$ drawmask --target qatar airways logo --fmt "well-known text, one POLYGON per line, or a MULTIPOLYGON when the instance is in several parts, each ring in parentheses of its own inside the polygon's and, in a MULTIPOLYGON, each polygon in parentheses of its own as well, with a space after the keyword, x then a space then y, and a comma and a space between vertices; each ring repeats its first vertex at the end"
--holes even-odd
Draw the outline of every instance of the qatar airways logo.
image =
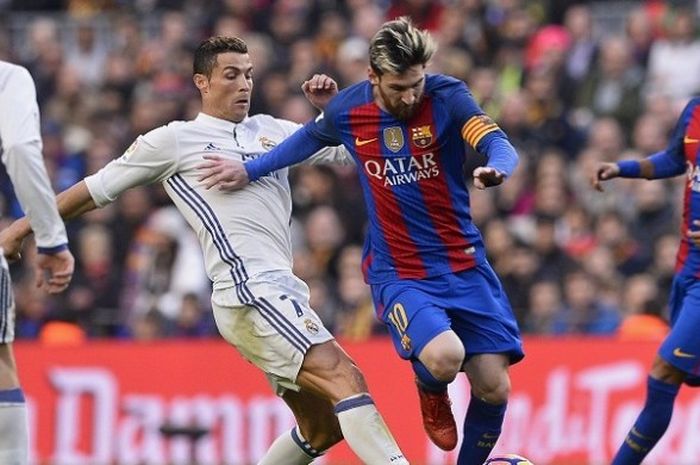
POLYGON ((425 179, 433 178, 439 176, 440 170, 436 161, 434 160, 435 154, 431 152, 425 154, 414 156, 388 158, 376 160, 369 160, 364 163, 364 168, 367 175, 382 181, 384 186, 395 186, 409 184, 425 179))

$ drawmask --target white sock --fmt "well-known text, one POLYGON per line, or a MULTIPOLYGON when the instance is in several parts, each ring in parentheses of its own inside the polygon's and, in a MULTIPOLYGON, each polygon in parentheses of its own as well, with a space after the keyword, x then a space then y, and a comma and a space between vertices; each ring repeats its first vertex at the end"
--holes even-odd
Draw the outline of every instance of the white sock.
POLYGON ((341 400, 336 404, 335 411, 345 439, 352 450, 367 465, 408 465, 409 463, 402 453, 376 408, 373 401, 368 393, 364 393, 341 400))
POLYGON ((257 465, 306 465, 311 463, 314 459, 323 453, 315 450, 302 436, 298 426, 288 432, 284 433, 276 439, 270 447, 265 455, 257 465))
POLYGON ((8 390, 0 391, 0 464, 5 465, 27 465, 28 461, 28 430, 26 406, 21 389, 8 390))

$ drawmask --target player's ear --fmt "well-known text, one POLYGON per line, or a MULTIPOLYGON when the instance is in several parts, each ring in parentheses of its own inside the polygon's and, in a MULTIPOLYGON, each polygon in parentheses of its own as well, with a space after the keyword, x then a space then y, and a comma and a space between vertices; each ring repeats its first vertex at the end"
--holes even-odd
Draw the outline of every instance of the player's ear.
POLYGON ((196 87, 203 93, 207 93, 209 89, 209 79, 204 75, 199 73, 195 73, 193 77, 193 81, 196 87))
POLYGON ((367 70, 368 74, 368 78, 371 84, 374 85, 378 85, 379 83, 379 78, 370 65, 367 70))

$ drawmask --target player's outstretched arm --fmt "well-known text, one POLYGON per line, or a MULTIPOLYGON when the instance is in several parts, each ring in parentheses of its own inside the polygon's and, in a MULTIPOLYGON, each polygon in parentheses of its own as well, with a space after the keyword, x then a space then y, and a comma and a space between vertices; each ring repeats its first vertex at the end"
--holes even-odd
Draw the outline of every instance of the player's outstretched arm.
MULTIPOLYGON (((63 219, 69 219, 79 216, 96 207, 85 182, 81 181, 65 191, 59 194, 56 198, 59 213, 63 219)), ((20 256, 21 246, 23 241, 32 231, 30 224, 26 217, 24 217, 15 221, 7 228, 0 232, 0 247, 2 247, 5 257, 11 261, 17 260, 20 256)))

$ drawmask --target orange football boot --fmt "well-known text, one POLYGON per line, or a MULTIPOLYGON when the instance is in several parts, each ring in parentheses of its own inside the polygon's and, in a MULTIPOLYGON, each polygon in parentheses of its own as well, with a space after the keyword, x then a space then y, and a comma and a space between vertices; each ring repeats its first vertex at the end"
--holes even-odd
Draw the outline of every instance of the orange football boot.
POLYGON ((419 396, 424 429, 431 440, 436 446, 443 450, 448 451, 453 449, 457 446, 458 436, 457 429, 454 417, 451 410, 451 403, 446 389, 442 392, 433 392, 423 389, 419 382, 416 380, 419 396))

